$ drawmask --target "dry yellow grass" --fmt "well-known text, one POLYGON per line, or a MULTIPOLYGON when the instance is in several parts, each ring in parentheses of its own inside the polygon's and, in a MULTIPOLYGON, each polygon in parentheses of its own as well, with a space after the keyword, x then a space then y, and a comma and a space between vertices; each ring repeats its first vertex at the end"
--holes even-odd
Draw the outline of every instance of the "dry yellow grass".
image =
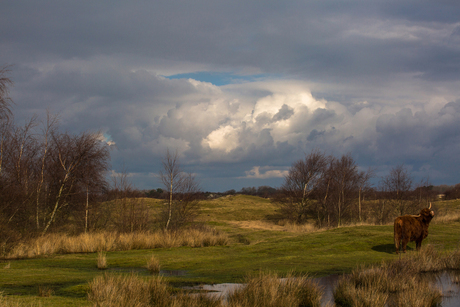
POLYGON ((66 234, 49 234, 24 243, 19 243, 6 257, 7 259, 28 258, 32 258, 44 255, 74 253, 91 253, 101 251, 112 251, 177 247, 181 246, 198 247, 225 245, 229 242, 227 234, 221 233, 211 229, 189 229, 178 232, 166 232, 162 231, 154 232, 121 233, 111 232, 105 232, 82 234, 75 236, 70 236, 66 234))
POLYGON ((276 273, 265 273, 259 272, 258 275, 248 277, 245 285, 231 293, 227 299, 229 307, 241 307, 264 306, 276 307, 293 306, 305 306, 320 307, 323 293, 319 286, 306 276, 300 277, 288 276, 285 278, 280 278, 276 273))
POLYGON ((151 274, 159 274, 160 272, 160 263, 158 259, 153 255, 151 257, 147 259, 147 262, 146 267, 151 274))
POLYGON ((97 277, 89 283, 88 299, 93 303, 93 306, 116 307, 123 306, 148 307, 152 306, 165 307, 191 307, 208 306, 219 307, 223 306, 221 299, 212 298, 202 294, 192 296, 185 293, 177 293, 173 294, 168 287, 168 285, 161 276, 156 276, 148 279, 144 279, 133 274, 125 276, 105 274, 107 275, 97 277))
POLYGON ((103 270, 107 269, 107 264, 106 253, 102 251, 98 252, 97 264, 97 268, 101 270, 103 270))
POLYGON ((439 271, 447 269, 457 268, 460 263, 459 252, 443 255, 436 252, 432 246, 429 245, 421 249, 421 252, 408 256, 403 259, 387 263, 383 263, 379 266, 367 268, 360 268, 345 276, 340 279, 334 292, 334 298, 337 304, 341 306, 385 306, 391 296, 392 306, 438 306, 442 299, 442 292, 438 289, 430 284, 427 280, 420 278, 419 272, 428 272, 439 271))
POLYGON ((306 224, 300 225, 286 221, 282 221, 276 224, 266 221, 257 221, 252 220, 248 221, 223 221, 229 224, 243 229, 260 230, 281 231, 285 232, 300 233, 304 233, 318 231, 320 230, 311 224, 306 224))
POLYGON ((17 298, 13 298, 8 296, 4 296, 2 292, 0 292, 0 306, 3 307, 40 307, 42 306, 40 302, 38 301, 28 301, 27 303, 19 301, 17 298))
POLYGON ((229 295, 227 299, 220 297, 212 297, 202 293, 198 294, 185 292, 172 292, 162 277, 157 276, 146 279, 133 274, 124 276, 107 274, 97 277, 89 283, 88 299, 96 306, 104 306, 108 307, 115 306, 154 306, 221 307, 225 306, 232 307, 248 307, 259 306, 270 307, 303 306, 320 307, 322 291, 309 277, 289 277, 282 279, 273 273, 259 273, 258 275, 248 278, 245 285, 229 295))
POLYGON ((434 219, 433 217, 432 223, 436 224, 447 223, 458 221, 460 220, 460 212, 449 212, 451 213, 444 212, 437 216, 436 214, 434 219))

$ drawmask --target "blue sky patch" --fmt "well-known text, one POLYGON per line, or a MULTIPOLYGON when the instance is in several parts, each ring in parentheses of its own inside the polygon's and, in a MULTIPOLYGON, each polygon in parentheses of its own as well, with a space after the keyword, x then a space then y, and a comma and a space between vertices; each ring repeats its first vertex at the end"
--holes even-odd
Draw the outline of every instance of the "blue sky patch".
POLYGON ((232 73, 218 72, 208 72, 204 71, 202 72, 196 72, 179 74, 167 76, 163 76, 169 79, 188 79, 190 78, 199 81, 212 83, 213 85, 220 86, 231 84, 256 81, 258 80, 265 79, 269 76, 265 74, 249 75, 236 75, 232 73))

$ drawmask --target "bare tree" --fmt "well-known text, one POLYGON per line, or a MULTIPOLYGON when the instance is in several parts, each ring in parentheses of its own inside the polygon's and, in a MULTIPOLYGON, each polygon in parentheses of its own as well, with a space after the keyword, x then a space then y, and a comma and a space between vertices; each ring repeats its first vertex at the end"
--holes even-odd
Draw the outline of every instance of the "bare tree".
POLYGON ((9 120, 10 116, 12 115, 10 107, 12 102, 11 98, 8 96, 9 92, 9 87, 13 85, 13 83, 11 79, 7 76, 10 71, 8 66, 0 67, 0 121, 9 120))
POLYGON ((370 168, 365 172, 359 172, 358 177, 359 192, 358 197, 358 218, 359 222, 362 222, 362 210, 364 199, 366 192, 370 191, 372 190, 372 186, 370 183, 370 179, 374 177, 375 175, 375 169, 370 168))
POLYGON ((407 209, 411 206, 409 200, 412 188, 412 179, 409 170, 402 164, 400 164, 390 170, 389 174, 385 177, 382 178, 381 186, 386 192, 387 196, 394 204, 397 210, 399 215, 403 215, 407 213, 407 209))
POLYGON ((111 201, 114 205, 117 215, 114 222, 117 227, 118 231, 125 232, 130 232, 147 229, 150 214, 148 206, 144 202, 144 200, 140 197, 141 193, 135 189, 130 179, 130 177, 124 165, 120 173, 114 173, 112 176, 111 201))
POLYGON ((434 197, 435 197, 437 193, 433 190, 433 186, 430 181, 429 177, 426 177, 421 179, 419 183, 417 184, 415 189, 414 192, 415 193, 414 197, 420 205, 423 208, 428 207, 430 201, 432 201, 434 197))
POLYGON ((105 173, 108 168, 108 163, 109 153, 106 145, 101 142, 99 138, 99 133, 86 133, 77 136, 73 136, 66 133, 57 135, 52 134, 52 149, 53 153, 51 157, 53 165, 53 172, 52 176, 56 176, 53 196, 52 207, 42 234, 45 234, 50 226, 55 220, 57 212, 63 207, 68 205, 68 198, 73 195, 77 194, 76 188, 81 187, 86 187, 91 184, 98 184, 104 181, 105 173))
POLYGON ((342 156, 340 159, 334 159, 330 165, 328 172, 328 175, 330 179, 329 190, 328 203, 333 207, 338 227, 342 225, 344 219, 347 215, 351 219, 351 215, 353 204, 358 196, 360 186, 362 182, 364 175, 358 171, 358 166, 350 154, 342 156))
POLYGON ((5 145, 5 141, 12 127, 11 123, 10 118, 11 113, 10 106, 12 102, 11 98, 8 96, 9 92, 9 88, 13 83, 11 79, 7 75, 9 71, 8 67, 1 67, 0 70, 0 135, 0 173, 1 175, 4 158, 5 153, 4 149, 5 145))
POLYGON ((48 154, 50 139, 51 135, 56 133, 57 126, 58 122, 58 115, 52 115, 48 109, 47 114, 46 122, 43 122, 42 133, 42 143, 41 141, 42 152, 41 163, 39 173, 40 171, 36 191, 36 222, 37 230, 41 229, 40 228, 41 203, 40 202, 41 198, 41 194, 45 179, 46 164, 48 159, 48 154))
POLYGON ((304 158, 293 163, 288 174, 284 177, 284 182, 280 190, 280 193, 276 199, 284 216, 299 223, 306 222, 309 211, 316 202, 317 194, 315 193, 324 179, 329 159, 325 154, 317 150, 314 150, 304 158))
POLYGON ((184 173, 181 169, 177 150, 172 154, 168 149, 162 163, 163 165, 163 169, 160 173, 160 177, 168 196, 167 206, 165 212, 165 229, 168 230, 172 224, 176 228, 181 226, 190 221, 197 214, 198 206, 197 198, 200 191, 199 185, 195 177, 191 174, 184 173))

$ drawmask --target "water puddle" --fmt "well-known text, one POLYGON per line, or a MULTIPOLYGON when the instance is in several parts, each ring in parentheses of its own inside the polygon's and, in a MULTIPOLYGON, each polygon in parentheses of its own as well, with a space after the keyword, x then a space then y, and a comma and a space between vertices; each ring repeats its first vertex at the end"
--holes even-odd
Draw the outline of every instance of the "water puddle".
POLYGON ((460 286, 458 281, 460 280, 460 271, 446 271, 439 273, 433 273, 425 274, 429 281, 435 286, 442 290, 443 295, 442 304, 443 307, 456 307, 460 306, 460 286))

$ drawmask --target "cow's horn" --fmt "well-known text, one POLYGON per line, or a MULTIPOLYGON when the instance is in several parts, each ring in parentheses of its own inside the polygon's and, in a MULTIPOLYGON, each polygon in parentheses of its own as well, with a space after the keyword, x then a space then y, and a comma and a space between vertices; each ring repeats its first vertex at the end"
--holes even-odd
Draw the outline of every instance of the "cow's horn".
POLYGON ((428 209, 432 209, 431 208, 432 205, 430 201, 430 205, 428 209))

